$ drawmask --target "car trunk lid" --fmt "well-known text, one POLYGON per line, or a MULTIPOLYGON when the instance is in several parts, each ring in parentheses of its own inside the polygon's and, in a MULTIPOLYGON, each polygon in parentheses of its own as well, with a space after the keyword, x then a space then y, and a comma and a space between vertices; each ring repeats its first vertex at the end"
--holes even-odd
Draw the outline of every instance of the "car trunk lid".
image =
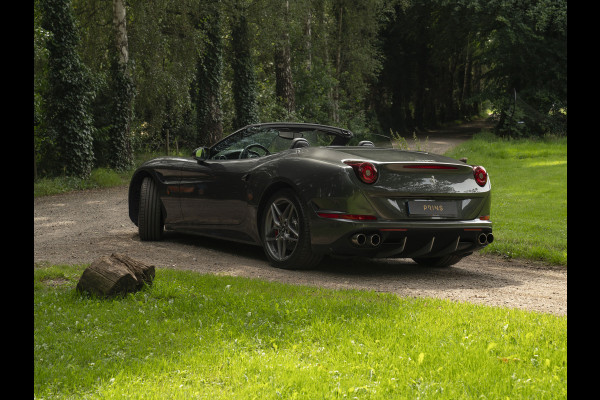
MULTIPOLYGON (((424 152, 374 148, 347 148, 331 149, 337 152, 342 162, 360 161, 369 162, 376 166, 378 173, 378 180, 372 184, 365 184, 361 182, 360 187, 378 213, 391 219, 473 219, 478 217, 489 193, 489 183, 483 187, 478 186, 474 178, 472 166, 445 156, 424 152)), ((349 175, 354 173, 349 167, 349 175)))

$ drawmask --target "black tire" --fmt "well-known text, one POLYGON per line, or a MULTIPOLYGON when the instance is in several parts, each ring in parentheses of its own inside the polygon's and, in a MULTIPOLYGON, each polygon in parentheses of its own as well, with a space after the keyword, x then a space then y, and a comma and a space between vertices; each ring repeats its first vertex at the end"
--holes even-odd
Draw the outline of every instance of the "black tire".
POLYGON ((448 267, 455 264, 461 260, 465 256, 461 255, 446 255, 448 256, 425 258, 412 258, 415 262, 422 266, 430 267, 443 268, 448 267))
POLYGON ((265 253, 271 265, 278 268, 287 269, 311 269, 317 266, 323 257, 312 252, 309 222, 305 208, 294 192, 289 189, 283 189, 272 195, 266 203, 262 213, 261 228, 261 236, 265 253))
POLYGON ((155 183, 151 178, 147 177, 142 181, 140 197, 138 220, 138 228, 140 239, 144 241, 156 241, 161 239, 164 229, 164 223, 161 208, 161 204, 157 188, 155 183))

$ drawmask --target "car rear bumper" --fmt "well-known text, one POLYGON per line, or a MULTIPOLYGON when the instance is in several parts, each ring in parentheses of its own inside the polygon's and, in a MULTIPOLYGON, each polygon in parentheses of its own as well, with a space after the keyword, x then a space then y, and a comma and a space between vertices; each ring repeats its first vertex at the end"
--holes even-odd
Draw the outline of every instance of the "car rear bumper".
POLYGON ((477 219, 468 221, 446 220, 380 221, 353 221, 315 217, 311 221, 311 232, 312 248, 315 253, 326 254, 345 255, 386 258, 438 257, 448 255, 457 255, 468 254, 483 248, 493 241, 492 222, 477 219))

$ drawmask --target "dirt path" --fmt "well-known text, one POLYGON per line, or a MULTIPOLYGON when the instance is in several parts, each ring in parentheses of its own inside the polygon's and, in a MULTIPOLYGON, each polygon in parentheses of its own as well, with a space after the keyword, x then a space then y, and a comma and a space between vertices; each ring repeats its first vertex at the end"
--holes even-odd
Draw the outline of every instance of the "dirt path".
MULTIPOLYGON (((128 219, 127 186, 107 189, 84 191, 40 198, 34 200, 34 263, 83 264, 114 252, 121 252, 160 268, 190 269, 198 272, 249 277, 294 284, 322 286, 328 288, 351 288, 395 293, 401 296, 432 297, 545 312, 560 315, 567 315, 567 268, 513 260, 506 260, 500 257, 473 255, 464 259, 453 267, 445 269, 428 269, 420 267, 408 259, 395 259, 385 260, 325 258, 317 271, 288 271, 275 269, 269 266, 260 247, 168 232, 162 242, 140 242, 136 226, 128 219)), ((437 152, 468 138, 477 127, 467 127, 468 132, 450 137, 441 131, 429 132, 428 151, 437 152)))

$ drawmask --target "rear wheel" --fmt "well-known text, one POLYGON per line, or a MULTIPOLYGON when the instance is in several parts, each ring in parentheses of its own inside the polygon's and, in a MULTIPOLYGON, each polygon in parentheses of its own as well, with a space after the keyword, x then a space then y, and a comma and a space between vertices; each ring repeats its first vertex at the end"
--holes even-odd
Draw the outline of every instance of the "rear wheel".
POLYGON ((151 178, 147 177, 142 181, 140 197, 138 220, 138 229, 141 241, 155 241, 161 239, 164 229, 163 217, 161 210, 161 205, 157 188, 155 183, 151 178))
POLYGON ((307 269, 314 268, 320 261, 322 256, 313 254, 311 247, 310 232, 308 219, 305 210, 296 194, 291 189, 284 189, 274 194, 267 202, 263 211, 261 235, 265 252, 270 264, 278 268, 291 269, 307 269))
POLYGON ((448 267, 455 264, 461 260, 465 256, 461 255, 446 255, 448 256, 425 258, 413 258, 414 261, 420 265, 428 267, 438 267, 436 268, 448 267))

